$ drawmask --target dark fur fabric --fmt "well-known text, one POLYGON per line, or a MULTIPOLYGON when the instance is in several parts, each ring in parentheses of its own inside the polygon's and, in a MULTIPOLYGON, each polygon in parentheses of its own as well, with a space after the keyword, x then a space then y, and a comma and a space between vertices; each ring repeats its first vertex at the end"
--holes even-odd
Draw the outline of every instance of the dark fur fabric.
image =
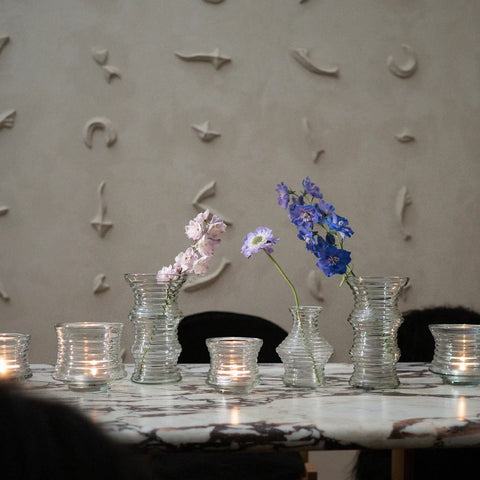
POLYGON ((54 402, 31 398, 17 386, 9 383, 0 382, 0 438, 2 439, 0 451, 0 479, 5 480, 105 480, 141 480, 151 478, 143 464, 133 453, 105 436, 97 426, 75 409, 54 402))

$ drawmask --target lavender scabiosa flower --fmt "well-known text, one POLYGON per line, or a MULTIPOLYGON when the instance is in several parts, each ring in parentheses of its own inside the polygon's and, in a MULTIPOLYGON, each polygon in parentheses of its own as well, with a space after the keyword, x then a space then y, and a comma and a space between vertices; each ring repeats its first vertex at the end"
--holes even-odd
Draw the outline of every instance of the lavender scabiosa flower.
POLYGON ((277 268, 292 290, 294 297, 297 310, 299 306, 298 296, 295 287, 272 255, 274 249, 274 245, 278 243, 279 239, 278 237, 274 237, 272 230, 266 227, 259 226, 254 231, 249 233, 244 237, 241 252, 245 257, 250 258, 255 253, 262 251, 267 255, 277 268))
POLYGON ((273 253, 273 247, 279 240, 279 238, 274 237, 271 229, 264 227, 257 227, 255 231, 249 233, 244 237, 241 252, 243 254, 249 259, 253 254, 258 252, 262 250, 269 254, 273 253))

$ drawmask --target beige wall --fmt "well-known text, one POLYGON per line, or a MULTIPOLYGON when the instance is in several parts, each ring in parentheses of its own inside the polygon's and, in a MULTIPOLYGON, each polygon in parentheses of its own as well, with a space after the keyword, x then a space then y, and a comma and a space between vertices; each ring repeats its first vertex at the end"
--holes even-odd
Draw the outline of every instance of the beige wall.
POLYGON ((275 255, 297 286, 303 304, 324 304, 322 332, 335 348, 334 361, 347 360, 352 337, 347 318, 353 303, 348 287, 338 288, 338 278, 317 277, 320 286, 315 297, 308 279, 315 271, 315 258, 305 250, 283 210, 276 204, 275 184, 281 181, 296 187, 307 174, 321 187, 326 197, 349 220, 356 234, 347 242, 358 274, 408 274, 412 285, 401 302, 402 309, 445 303, 466 305, 480 310, 478 263, 480 151, 480 2, 473 0, 374 1, 370 0, 228 0, 214 5, 201 0, 1 0, 0 5, 0 37, 10 37, 0 52, 0 114, 15 109, 14 123, 0 128, 0 206, 6 207, 0 217, 0 281, 9 301, 0 300, 0 330, 32 333, 31 362, 54 362, 56 346, 53 324, 65 321, 120 321, 125 323, 124 346, 129 350, 133 333, 127 317, 134 299, 122 273, 154 271, 171 262, 176 253, 188 245, 182 228, 197 212, 192 200, 213 180, 216 192, 202 203, 218 210, 232 222, 212 269, 225 259, 231 263, 215 282, 204 288, 181 294, 181 306, 185 314, 210 309, 245 311, 269 318, 289 329, 288 305, 294 301, 287 286, 264 255, 247 260, 239 253, 243 236, 260 224, 271 227, 281 239, 275 255), (107 147, 102 131, 94 130, 92 149, 87 147, 81 134, 88 121, 96 117, 108 117, 119 138, 107 147), (102 239, 90 225, 99 207, 99 184, 105 180, 104 198, 112 228, 102 239), (339 76, 317 75, 303 68, 290 53, 296 48, 306 48, 315 67, 339 67, 339 76), (174 54, 207 54, 217 48, 232 60, 217 70, 209 63, 183 61, 174 54), (412 58, 402 52, 402 43, 411 47, 418 60, 418 68, 408 79, 394 75, 386 64, 390 55, 396 67, 409 69, 412 58), (100 65, 92 58, 92 48, 109 50, 105 66, 117 68, 121 75, 107 83, 100 65), (191 126, 207 121, 221 136, 210 142, 201 141, 191 126), (412 202, 405 209, 403 225, 395 212, 396 198, 406 186, 412 202), (93 279, 104 273, 109 290, 93 294, 93 279), (401 143, 395 136, 410 133, 415 141, 401 143), (325 151, 314 163, 311 152, 320 150, 325 151))

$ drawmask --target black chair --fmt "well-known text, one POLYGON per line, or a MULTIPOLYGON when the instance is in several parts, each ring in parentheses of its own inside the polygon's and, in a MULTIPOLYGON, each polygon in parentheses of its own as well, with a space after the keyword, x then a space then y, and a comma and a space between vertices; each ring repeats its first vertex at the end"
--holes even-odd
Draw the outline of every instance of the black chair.
MULTIPOLYGON (((428 327, 429 324, 480 324, 480 313, 461 306, 452 307, 446 306, 409 310, 403 314, 404 320, 398 331, 398 345, 401 352, 399 362, 432 362, 435 346, 433 337, 428 327)), ((449 480, 476 470, 478 466, 475 450, 466 448, 457 449, 434 449, 416 450, 413 457, 414 465, 414 478, 421 479, 449 480)), ((354 480, 386 480, 391 478, 391 450, 361 450, 358 454, 352 473, 354 480)))
POLYGON ((179 359, 179 363, 209 363, 210 359, 205 340, 210 337, 219 337, 232 336, 261 338, 263 343, 258 356, 258 363, 278 363, 282 362, 275 350, 288 334, 285 330, 273 322, 257 316, 239 313, 216 311, 208 311, 185 316, 181 321, 178 330, 178 336, 182 349, 179 359))
MULTIPOLYGON (((305 466, 304 459, 300 453, 296 452, 255 453, 237 452, 207 453, 203 452, 191 452, 186 453, 174 453, 155 456, 154 467, 159 479, 164 480, 298 480, 305 478, 307 469, 311 475, 311 463, 305 466)), ((182 349, 178 363, 209 363, 210 359, 205 340, 210 337, 237 336, 262 338, 263 342, 258 358, 259 363, 276 363, 281 362, 275 349, 287 335, 286 331, 272 322, 261 317, 232 312, 210 311, 185 316, 181 321, 178 330, 178 336, 182 349)), ((315 479, 315 471, 313 476, 308 477, 315 479)))

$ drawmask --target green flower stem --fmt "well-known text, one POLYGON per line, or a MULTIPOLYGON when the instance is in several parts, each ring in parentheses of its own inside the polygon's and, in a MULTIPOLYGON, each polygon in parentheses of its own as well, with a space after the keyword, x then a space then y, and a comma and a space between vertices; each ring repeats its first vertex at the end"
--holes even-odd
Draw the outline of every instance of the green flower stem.
POLYGON ((279 271, 290 287, 291 288, 294 295, 296 307, 297 309, 297 314, 299 311, 299 302, 297 293, 295 287, 286 275, 280 266, 276 261, 271 254, 265 252, 266 254, 272 261, 279 271))
POLYGON ((272 255, 268 253, 264 251, 274 264, 283 277, 290 287, 294 295, 296 308, 297 310, 297 315, 299 322, 300 329, 302 336, 304 347, 312 362, 314 372, 316 380, 319 384, 321 383, 319 374, 316 362, 312 352, 308 346, 306 336, 303 328, 302 319, 300 313, 299 302, 297 293, 295 288, 293 284, 287 276, 283 270, 273 257, 272 255))
POLYGON ((354 277, 356 276, 353 270, 350 265, 347 265, 347 271, 342 277, 342 279, 339 285, 339 287, 343 286, 343 285, 349 276, 353 276, 354 277))

